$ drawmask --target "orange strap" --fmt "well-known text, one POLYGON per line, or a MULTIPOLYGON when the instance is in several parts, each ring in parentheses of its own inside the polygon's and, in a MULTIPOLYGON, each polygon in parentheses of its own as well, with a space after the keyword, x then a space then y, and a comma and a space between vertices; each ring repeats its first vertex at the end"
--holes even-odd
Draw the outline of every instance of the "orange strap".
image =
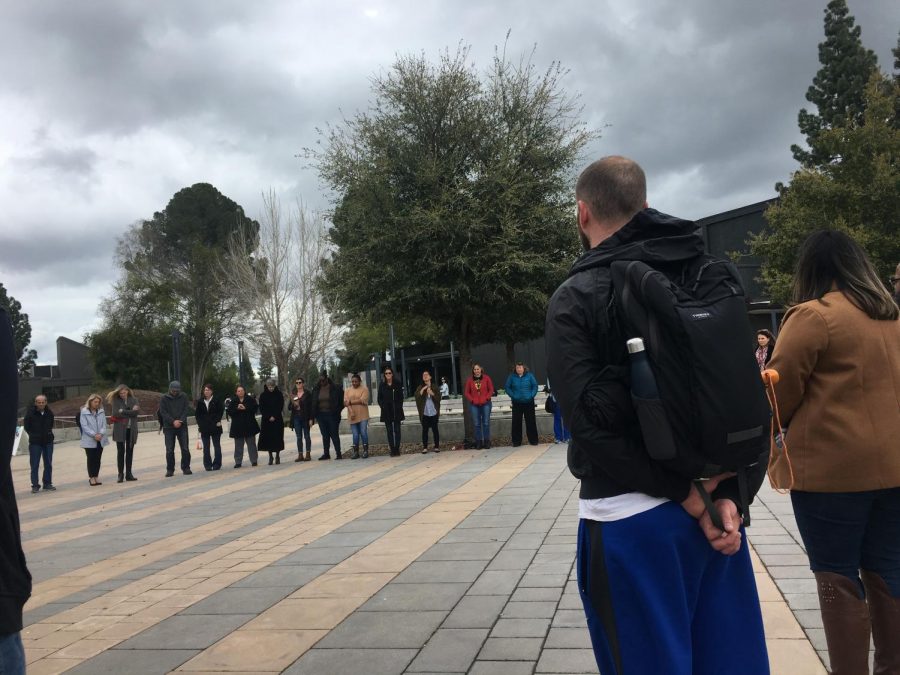
POLYGON ((787 494, 794 486, 794 475, 785 433, 782 433, 782 428, 775 389, 775 385, 779 377, 776 370, 767 369, 762 372, 762 377, 765 387, 767 397, 773 412, 771 420, 770 447, 770 454, 767 472, 770 484, 777 493, 787 494), (781 437, 782 448, 790 477, 789 485, 785 487, 777 487, 772 471, 778 449, 775 438, 779 433, 781 437))

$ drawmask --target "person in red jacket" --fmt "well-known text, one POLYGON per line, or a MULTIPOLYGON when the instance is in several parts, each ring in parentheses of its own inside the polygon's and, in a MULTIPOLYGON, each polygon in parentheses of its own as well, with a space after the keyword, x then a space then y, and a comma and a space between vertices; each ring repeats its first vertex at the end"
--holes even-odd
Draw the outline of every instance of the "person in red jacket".
POLYGON ((464 394, 470 405, 470 412, 473 420, 476 449, 490 449, 490 419, 492 404, 492 397, 495 391, 491 378, 485 373, 479 364, 474 364, 472 368, 472 374, 465 383, 464 394))

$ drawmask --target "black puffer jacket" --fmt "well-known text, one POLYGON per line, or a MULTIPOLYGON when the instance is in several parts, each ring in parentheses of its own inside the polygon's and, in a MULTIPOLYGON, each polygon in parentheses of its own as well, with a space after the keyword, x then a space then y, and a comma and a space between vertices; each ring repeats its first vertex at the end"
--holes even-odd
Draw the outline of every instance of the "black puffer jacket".
MULTIPOLYGON (((554 384, 553 391, 572 437, 568 452, 569 470, 581 480, 580 497, 586 499, 603 498, 631 492, 638 492, 679 502, 688 496, 692 482, 651 459, 645 449, 630 397, 629 364, 624 329, 619 324, 613 302, 610 264, 617 260, 639 260, 663 271, 681 269, 685 262, 704 253, 704 244, 695 223, 664 214, 652 209, 644 209, 613 235, 580 257, 551 299, 546 320, 546 339, 549 377, 554 384)), ((713 498, 732 498, 740 506, 736 479, 722 481, 713 498)), ((750 495, 755 494, 764 475, 764 467, 749 479, 750 495)))
POLYGON ((54 424, 54 414, 47 405, 45 408, 43 414, 37 409, 37 406, 32 406, 25 415, 24 420, 24 428, 28 435, 29 444, 46 445, 54 442, 53 428, 54 424))
POLYGON ((32 584, 21 543, 20 526, 10 464, 15 433, 18 389, 17 367, 11 325, 6 311, 0 306, 0 635, 17 632, 22 629, 22 608, 31 594, 32 584))

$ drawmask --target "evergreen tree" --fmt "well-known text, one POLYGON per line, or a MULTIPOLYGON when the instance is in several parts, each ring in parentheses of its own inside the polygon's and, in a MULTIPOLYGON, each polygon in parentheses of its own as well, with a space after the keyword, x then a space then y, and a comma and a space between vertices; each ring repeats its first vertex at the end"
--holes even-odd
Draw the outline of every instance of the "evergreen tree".
POLYGON ((819 44, 819 59, 821 66, 806 94, 806 99, 816 106, 816 112, 809 112, 804 108, 799 112, 798 123, 801 131, 806 137, 807 149, 792 144, 793 157, 806 168, 823 167, 835 158, 823 146, 819 139, 822 131, 836 127, 845 127, 851 123, 862 124, 865 107, 864 97, 866 87, 872 75, 877 69, 877 59, 875 53, 863 46, 860 38, 861 30, 848 10, 846 0, 831 0, 826 8, 824 21, 825 41, 819 44))
POLYGON ((6 310, 11 322, 13 331, 14 348, 17 360, 17 365, 20 376, 26 374, 34 365, 37 358, 36 350, 28 348, 32 335, 32 331, 28 314, 21 312, 22 306, 20 302, 8 294, 4 285, 0 282, 0 303, 6 310))

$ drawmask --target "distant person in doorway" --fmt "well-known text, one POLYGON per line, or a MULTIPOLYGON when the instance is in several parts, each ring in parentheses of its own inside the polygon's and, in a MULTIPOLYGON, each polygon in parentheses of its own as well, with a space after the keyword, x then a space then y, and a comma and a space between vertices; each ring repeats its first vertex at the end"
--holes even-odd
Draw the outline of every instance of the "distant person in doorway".
POLYGON ((379 385, 378 394, 378 401, 381 411, 380 420, 385 424, 390 456, 399 456, 401 452, 401 423, 405 418, 403 406, 404 397, 402 385, 397 379, 391 366, 386 366, 383 370, 382 381, 379 385))
POLYGON ((492 398, 495 392, 492 380, 484 371, 480 364, 473 364, 472 373, 465 383, 464 395, 470 405, 470 412, 473 421, 476 449, 490 449, 490 420, 492 405, 492 398))
POLYGON ((368 458, 369 442, 368 434, 369 414, 369 403, 370 393, 368 389, 362 382, 359 374, 353 374, 351 378, 351 387, 345 391, 344 404, 348 412, 348 420, 350 424, 352 435, 352 446, 351 459, 356 459, 360 457, 360 444, 362 444, 362 458, 368 458))
POLYGON ((52 466, 54 442, 53 426, 54 422, 54 415, 48 404, 47 397, 42 394, 35 397, 33 406, 29 408, 24 418, 24 429, 28 435, 32 493, 38 493, 42 487, 39 478, 40 463, 43 459, 43 487, 45 491, 56 491, 52 479, 52 466))
POLYGON ((190 467, 191 457, 188 445, 188 422, 189 402, 187 397, 183 392, 179 381, 172 381, 169 385, 169 391, 161 398, 159 411, 162 418, 166 452, 166 477, 173 477, 175 469, 175 456, 174 451, 176 439, 179 445, 181 454, 180 467, 184 476, 193 474, 190 467))
POLYGON ((195 416, 203 450, 203 463, 205 471, 220 470, 222 463, 221 436, 223 432, 222 419, 224 414, 225 406, 214 394, 212 384, 206 384, 203 388, 202 397, 195 402, 195 416), (214 455, 211 451, 211 445, 214 449, 214 455))
POLYGON ((122 384, 107 395, 107 403, 110 407, 110 420, 113 424, 113 440, 117 446, 117 453, 118 483, 137 480, 132 471, 134 448, 136 444, 138 435, 138 419, 140 408, 139 402, 130 388, 122 384))
POLYGON ((284 427, 283 414, 285 407, 284 397, 274 379, 270 378, 265 382, 265 387, 259 398, 259 407, 261 418, 261 429, 258 442, 259 450, 268 452, 269 458, 268 464, 280 464, 280 453, 284 448, 284 427))
POLYGON ((257 466, 258 458, 256 435, 261 431, 256 418, 258 404, 254 397, 248 394, 244 386, 238 385, 227 409, 231 420, 229 436, 234 439, 235 448, 234 453, 234 469, 242 468, 245 445, 252 466, 257 466))
POLYGON ((757 362, 761 371, 765 370, 772 357, 775 345, 775 340, 774 335, 768 330, 764 329, 757 331, 757 347, 755 353, 757 362))
POLYGON ((554 421, 554 444, 567 443, 571 439, 571 435, 568 429, 565 425, 560 406, 549 385, 545 387, 545 392, 548 397, 545 406, 546 411, 552 413, 554 421))
POLYGON ((109 442, 107 434, 107 424, 105 412, 103 408, 101 395, 91 393, 80 413, 81 447, 85 449, 90 486, 97 486, 102 484, 99 480, 99 474, 103 449, 109 442))
POLYGON ((512 427, 511 434, 513 447, 519 447, 522 443, 522 421, 524 416, 526 435, 530 445, 538 445, 538 436, 535 412, 535 398, 538 392, 538 385, 534 376, 527 368, 523 362, 518 362, 515 366, 514 372, 509 375, 505 384, 505 389, 512 402, 512 427))
POLYGON ((296 435, 298 455, 294 462, 311 461, 311 438, 310 429, 315 420, 312 407, 312 396, 305 388, 305 381, 301 376, 295 379, 295 386, 291 402, 291 411, 290 424, 296 435), (304 453, 304 443, 305 445, 305 456, 304 453))
POLYGON ((331 460, 330 447, 334 444, 335 456, 336 461, 342 459, 341 446, 339 432, 341 413, 344 403, 344 394, 343 387, 331 380, 328 376, 327 372, 322 370, 316 387, 312 393, 312 406, 323 440, 323 454, 317 459, 322 460, 331 460))
POLYGON ((422 454, 428 453, 428 434, 431 429, 433 440, 433 451, 436 453, 440 452, 440 441, 438 425, 442 395, 440 390, 434 388, 430 372, 426 370, 422 374, 422 384, 416 389, 415 398, 422 431, 422 454))
POLYGON ((446 377, 442 377, 441 379, 440 392, 442 399, 447 399, 450 395, 450 388, 448 383, 446 377))

